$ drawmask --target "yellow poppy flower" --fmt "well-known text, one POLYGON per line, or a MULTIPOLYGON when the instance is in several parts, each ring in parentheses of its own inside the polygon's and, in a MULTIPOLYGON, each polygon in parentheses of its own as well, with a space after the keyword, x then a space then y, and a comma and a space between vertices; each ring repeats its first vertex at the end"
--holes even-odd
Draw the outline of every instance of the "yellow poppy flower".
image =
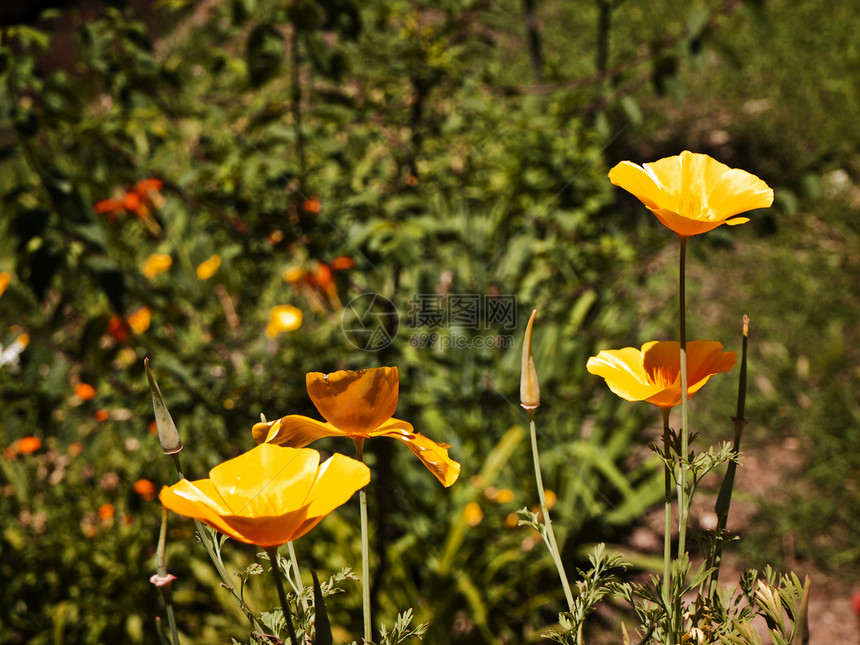
POLYGON ((680 155, 666 158, 641 166, 625 160, 613 167, 609 174, 611 182, 633 194, 667 227, 682 237, 705 233, 723 224, 734 225, 748 222, 748 218, 734 216, 747 211, 772 206, 773 190, 761 179, 743 170, 730 168, 707 155, 684 151, 680 155))
POLYGON ((172 486, 163 488, 159 498, 165 507, 179 514, 198 519, 236 540, 265 548, 276 547, 300 537, 312 529, 329 513, 350 499, 355 492, 368 484, 370 479, 369 467, 358 461, 337 453, 321 465, 319 452, 309 449, 296 449, 267 444, 262 444, 235 458, 222 463, 211 470, 209 478, 192 482, 184 479, 172 486))
POLYGON ((199 280, 207 280, 216 274, 221 265, 221 258, 218 254, 214 254, 198 266, 196 270, 196 275, 199 280))
POLYGON ((172 257, 168 254, 155 253, 148 256, 142 267, 142 273, 146 278, 151 279, 159 274, 168 270, 172 264, 172 257))
MULTIPOLYGON (((603 377, 612 392, 628 401, 647 401, 659 407, 673 407, 681 402, 680 365, 680 344, 676 341, 651 341, 643 345, 641 350, 631 347, 618 350, 604 350, 588 360, 587 369, 590 373, 603 377)), ((722 344, 715 341, 692 341, 687 343, 688 398, 704 386, 710 377, 718 373, 730 371, 735 366, 736 358, 735 352, 723 352, 722 344)))
POLYGON ((302 311, 296 307, 291 305, 279 305, 272 308, 270 312, 270 318, 265 331, 265 335, 269 338, 273 338, 281 332, 295 330, 301 327, 303 316, 302 311))
POLYGON ((317 409, 326 421, 322 422, 302 415, 290 415, 274 421, 254 425, 251 432, 256 442, 302 447, 324 436, 349 437, 356 441, 383 436, 400 440, 414 453, 445 487, 452 485, 459 476, 460 464, 447 457, 449 445, 437 443, 414 431, 413 426, 405 421, 392 418, 397 409, 399 392, 399 373, 397 367, 383 367, 357 371, 340 371, 328 374, 316 372, 307 374, 306 380, 309 396, 317 409))

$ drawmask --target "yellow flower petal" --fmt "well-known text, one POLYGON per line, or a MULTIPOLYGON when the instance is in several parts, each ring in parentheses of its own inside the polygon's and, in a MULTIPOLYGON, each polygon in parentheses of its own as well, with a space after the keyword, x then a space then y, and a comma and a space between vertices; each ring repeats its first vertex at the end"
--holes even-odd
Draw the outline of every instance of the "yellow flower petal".
POLYGON ((723 224, 735 225, 746 222, 748 218, 728 219, 752 209, 769 207, 773 201, 773 190, 762 180, 748 172, 731 168, 706 155, 684 151, 680 155, 666 158, 639 166, 628 161, 621 162, 610 171, 609 176, 612 183, 630 192, 655 214, 663 224, 681 236, 689 236, 704 233, 723 224))
POLYGON ((168 270, 172 265, 172 257, 168 254, 155 253, 148 256, 143 265, 142 272, 146 278, 151 279, 160 274, 168 270))
POLYGON ((399 373, 397 367, 383 367, 356 371, 340 371, 327 374, 316 372, 308 373, 306 379, 308 393, 316 408, 327 422, 349 435, 360 437, 368 437, 369 433, 393 416, 397 409, 399 389, 399 373))
POLYGON ((282 332, 293 331, 301 327, 303 318, 302 311, 296 307, 291 305, 279 305, 272 308, 270 312, 270 317, 264 334, 269 338, 273 338, 282 332))
MULTIPOLYGON (((659 407, 673 407, 680 403, 682 397, 680 379, 680 344, 676 341, 651 342, 643 345, 640 350, 630 347, 619 350, 605 350, 588 360, 587 368, 590 373, 603 377, 611 391, 622 398, 632 401, 647 401, 659 407)), ((732 370, 737 358, 734 352, 723 352, 722 344, 715 341, 692 341, 687 343, 688 398, 702 388, 712 375, 732 370)))
POLYGON ((216 274, 221 265, 221 258, 219 254, 214 254, 199 265, 196 270, 196 275, 199 280, 207 280, 216 274))
POLYGON ((265 548, 279 545, 302 536, 313 527, 327 514, 347 501, 355 491, 368 484, 370 477, 369 468, 360 462, 339 454, 320 466, 318 453, 312 450, 287 448, 265 443, 212 469, 210 478, 193 482, 185 480, 162 490, 160 498, 164 506, 178 513, 199 519, 237 540, 265 548))

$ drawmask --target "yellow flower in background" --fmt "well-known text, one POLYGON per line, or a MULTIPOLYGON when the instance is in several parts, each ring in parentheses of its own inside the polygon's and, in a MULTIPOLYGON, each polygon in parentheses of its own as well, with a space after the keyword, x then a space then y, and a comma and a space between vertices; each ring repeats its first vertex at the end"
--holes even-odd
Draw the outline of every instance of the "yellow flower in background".
POLYGON ((705 233, 723 224, 734 225, 748 222, 748 218, 734 216, 747 211, 772 206, 773 190, 761 179, 743 170, 730 168, 707 155, 684 151, 680 155, 666 158, 641 166, 625 160, 613 167, 609 174, 611 182, 633 194, 667 227, 682 237, 705 233))
POLYGON ((137 335, 144 333, 149 328, 151 321, 151 308, 148 306, 143 306, 132 312, 127 316, 126 320, 133 333, 137 335))
POLYGON ((389 437, 402 441, 422 462, 445 487, 452 485, 459 476, 460 465, 448 457, 448 445, 437 443, 415 432, 411 423, 393 418, 398 405, 399 389, 399 373, 397 367, 383 367, 356 371, 340 371, 327 374, 316 372, 306 374, 307 391, 315 406, 326 421, 322 422, 302 415, 292 415, 270 422, 253 425, 252 434, 257 444, 266 442, 301 447, 325 436, 350 437, 357 443, 372 437, 389 437))
POLYGON ((484 517, 484 514, 479 504, 475 502, 468 502, 464 508, 463 513, 463 520, 471 527, 476 527, 481 523, 484 517))
POLYGON ((370 470, 364 463, 337 453, 321 465, 319 452, 309 449, 297 449, 262 443, 240 456, 222 463, 211 470, 208 478, 192 482, 184 479, 172 486, 163 488, 160 494, 162 505, 176 513, 201 520, 224 534, 242 542, 265 548, 276 547, 301 537, 317 525, 326 515, 349 500, 354 493, 370 482, 370 470))
POLYGON ((269 338, 273 338, 281 332, 295 330, 301 327, 303 316, 302 311, 296 307, 291 305, 279 305, 272 308, 267 326, 264 334, 269 338))
MULTIPOLYGON (((680 344, 676 341, 653 341, 644 344, 640 350, 632 347, 616 350, 605 350, 588 360, 587 368, 590 373, 603 377, 611 391, 620 397, 630 401, 646 401, 663 408, 671 408, 680 403, 682 396, 680 380, 680 344)), ((735 352, 724 352, 722 343, 702 340, 688 342, 686 349, 688 376, 688 399, 707 383, 710 377, 718 373, 730 371, 735 366, 736 358, 735 352)))
POLYGON ((168 254, 155 253, 150 255, 144 262, 142 269, 142 273, 147 279, 151 279, 160 274, 166 271, 171 267, 173 262, 172 257, 168 254))
POLYGON ((214 254, 199 265, 196 270, 196 275, 199 280, 207 280, 216 274, 221 265, 221 258, 219 254, 214 254))
POLYGON ((2 271, 0 274, 0 297, 2 297, 5 292, 8 288, 11 282, 11 274, 7 271, 2 271))

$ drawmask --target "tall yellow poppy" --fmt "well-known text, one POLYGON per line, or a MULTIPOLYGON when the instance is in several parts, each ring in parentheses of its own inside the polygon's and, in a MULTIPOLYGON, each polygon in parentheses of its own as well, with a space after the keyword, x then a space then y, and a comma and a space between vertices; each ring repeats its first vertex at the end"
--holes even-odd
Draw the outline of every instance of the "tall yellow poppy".
POLYGON ((734 225, 748 222, 748 218, 735 216, 746 211, 772 206, 773 190, 763 181, 754 175, 743 170, 730 168, 707 155, 685 151, 680 154, 640 166, 626 160, 613 167, 609 174, 611 182, 633 194, 667 227, 682 237, 705 233, 723 224, 734 225))
POLYGON ((397 367, 382 367, 356 371, 340 371, 327 374, 316 372, 308 373, 306 377, 307 390, 313 403, 325 420, 324 422, 301 415, 290 415, 274 421, 255 424, 251 432, 257 444, 265 442, 300 447, 326 436, 348 437, 357 442, 374 437, 389 437, 402 441, 424 464, 445 487, 452 485, 459 476, 460 465, 448 456, 449 445, 435 442, 416 432, 411 424, 393 417, 398 405, 399 387, 399 373, 397 367))
MULTIPOLYGON (((680 344, 676 341, 651 341, 643 345, 641 350, 631 347, 618 350, 604 350, 588 360, 587 369, 590 373, 603 377, 611 391, 620 397, 630 401, 647 401, 659 407, 670 408, 680 403, 682 396, 680 378, 680 344)), ((730 371, 735 366, 736 358, 735 352, 724 352, 720 342, 699 340, 687 342, 688 398, 704 386, 713 374, 730 371)))
POLYGON ((370 482, 370 468, 356 460, 337 453, 321 465, 319 452, 311 449, 297 449, 267 444, 262 444, 235 458, 222 463, 211 470, 209 479, 193 481, 182 479, 177 484, 161 489, 160 500, 165 507, 179 514, 198 519, 236 540, 265 548, 276 547, 300 537, 312 529, 329 513, 347 501, 356 492, 370 482))

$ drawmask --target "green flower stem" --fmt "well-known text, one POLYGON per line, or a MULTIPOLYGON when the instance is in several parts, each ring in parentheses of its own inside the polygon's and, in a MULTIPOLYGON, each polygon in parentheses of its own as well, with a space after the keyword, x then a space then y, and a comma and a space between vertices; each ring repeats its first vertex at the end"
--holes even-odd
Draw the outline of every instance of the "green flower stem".
POLYGON ((271 569, 277 590, 289 636, 291 640, 291 645, 299 645, 292 619, 288 601, 287 600, 281 576, 280 567, 278 561, 278 552, 277 547, 269 547, 265 549, 269 556, 271 565, 271 569))
MULTIPOLYGON (((258 632, 263 632, 263 629, 256 619, 253 613, 238 593, 229 574, 223 564, 220 554, 220 550, 216 550, 215 538, 210 536, 203 524, 199 520, 194 519, 196 530, 200 540, 206 550, 209 557, 222 580, 224 587, 230 591, 244 614, 251 624, 253 629, 258 632)), ((173 459, 178 473, 179 479, 185 479, 181 466, 178 453, 170 455, 173 459)))
POLYGON ((362 600, 364 623, 364 640, 370 642, 372 638, 370 598, 369 557, 369 548, 368 525, 367 502, 366 490, 362 489, 359 493, 360 507, 361 536, 362 550, 362 600))
POLYGON ((535 475, 541 509, 543 516, 544 538, 556 566, 561 582, 570 612, 574 611, 574 601, 568 580, 566 575, 552 528, 549 512, 547 505, 542 481, 533 409, 529 409, 530 431, 535 475))
MULTIPOLYGON (((365 642, 371 642, 372 638, 369 564, 369 547, 367 501, 366 491, 363 489, 359 491, 362 556, 362 571, 361 575, 362 587, 363 627, 364 638, 365 642)), ((364 438, 353 439, 358 459, 363 462, 363 452, 364 438)))
MULTIPOLYGON (((156 563, 157 575, 165 577, 167 575, 165 555, 168 513, 167 509, 162 509, 162 520, 156 554, 156 563)), ((172 589, 169 581, 167 583, 159 587, 164 601, 171 635, 171 643, 174 645, 179 645, 179 640, 172 598, 172 589)))
MULTIPOLYGON (((737 461, 730 461, 728 466, 715 503, 715 512, 717 516, 717 524, 716 533, 718 540, 708 564, 713 570, 709 577, 708 593, 712 598, 716 592, 721 562, 722 546, 721 535, 726 529, 728 516, 730 508, 737 465, 737 461)), ((746 421, 744 415, 747 384, 747 354, 749 319, 745 314, 743 321, 742 352, 739 380, 737 408, 736 416, 732 417, 734 429, 733 455, 737 458, 739 454, 742 434, 746 421)))
POLYGON ((302 603, 303 609, 307 612, 308 608, 307 603, 302 596, 304 588, 300 576, 300 572, 294 547, 292 541, 288 541, 287 544, 293 570, 295 577, 295 584, 298 595, 302 603))
POLYGON ((680 458, 680 471, 678 481, 679 527, 678 557, 686 552, 686 534, 688 510, 689 506, 686 498, 687 494, 688 473, 689 431, 688 406, 688 381, 686 351, 686 320, 685 309, 686 305, 685 288, 685 267, 687 240, 687 236, 680 236, 680 269, 679 292, 680 354, 681 386, 681 405, 680 458))
MULTIPOLYGON (((674 472, 674 457, 672 456, 669 423, 671 408, 667 407, 661 407, 663 423, 663 437, 666 461, 664 474, 665 478, 664 497, 664 560, 662 597, 667 614, 667 626, 672 624, 672 583, 671 566, 672 562, 671 535, 672 520, 671 516, 672 504, 672 483, 674 472)), ((671 629, 667 629, 667 645, 674 645, 674 633, 671 629)))

